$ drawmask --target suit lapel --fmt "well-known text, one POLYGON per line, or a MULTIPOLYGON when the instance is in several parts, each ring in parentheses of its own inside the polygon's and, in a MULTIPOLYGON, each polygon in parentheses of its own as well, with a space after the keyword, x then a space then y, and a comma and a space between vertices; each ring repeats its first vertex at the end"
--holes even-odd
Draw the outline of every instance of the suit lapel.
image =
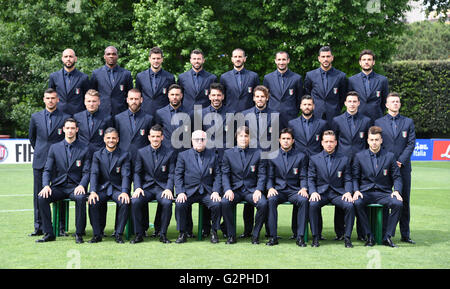
POLYGON ((337 74, 336 74, 334 69, 332 68, 331 68, 328 75, 328 88, 326 94, 327 97, 328 95, 332 89, 333 89, 335 84, 337 80, 337 74))
POLYGON ((378 86, 379 80, 374 74, 374 77, 371 78, 370 88, 371 87, 370 91, 371 95, 372 95, 372 94, 376 89, 378 86))
POLYGON ((329 174, 330 179, 335 173, 340 164, 341 160, 342 159, 335 156, 334 159, 333 163, 332 164, 331 170, 329 174))
POLYGON ((352 138, 357 134, 358 134, 359 131, 362 124, 362 119, 358 113, 354 118, 355 128, 354 132, 353 133, 352 138))

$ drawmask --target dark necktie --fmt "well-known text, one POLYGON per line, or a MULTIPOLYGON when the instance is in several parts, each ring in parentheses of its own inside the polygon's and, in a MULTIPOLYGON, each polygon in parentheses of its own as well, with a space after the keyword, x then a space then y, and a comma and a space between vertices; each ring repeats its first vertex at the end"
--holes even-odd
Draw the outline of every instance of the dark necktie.
POLYGON ((195 87, 197 94, 199 91, 199 84, 198 73, 194 73, 194 77, 193 78, 195 87))
POLYGON ((47 124, 48 135, 50 135, 51 134, 53 121, 52 122, 53 115, 52 113, 48 113, 48 117, 47 124))
POLYGON ((133 112, 130 116, 131 127, 132 129, 132 135, 136 130, 136 124, 135 115, 133 112))
POLYGON ((305 120, 304 123, 305 131, 306 139, 308 142, 311 136, 310 125, 310 124, 309 120, 305 120))
POLYGON ((201 171, 202 169, 203 171, 203 168, 202 155, 199 151, 197 154, 197 159, 198 165, 201 171))
POLYGON ((112 152, 107 152, 109 162, 109 166, 107 167, 111 167, 112 162, 112 158, 113 154, 112 152))
POLYGON ((156 79, 156 75, 157 74, 153 73, 151 78, 152 84, 153 93, 156 94, 157 86, 156 79))
POLYGON ((363 78, 364 87, 365 87, 366 96, 369 96, 370 94, 370 85, 369 76, 365 75, 363 78))
POLYGON ((240 149, 240 153, 241 159, 243 166, 244 168, 245 166, 245 160, 246 156, 245 158, 245 153, 244 149, 240 149))
POLYGON ((282 154, 283 161, 286 168, 287 168, 288 163, 287 156, 287 152, 283 151, 282 154))
POLYGON ((70 164, 72 157, 72 144, 67 144, 67 155, 68 163, 70 164))
POLYGON ((114 80, 115 82, 114 77, 114 70, 112 69, 108 69, 108 73, 109 79, 110 81, 112 86, 114 86, 114 80))
POLYGON ((371 158, 373 167, 375 172, 377 171, 378 164, 377 161, 377 155, 375 154, 371 154, 371 158))
POLYGON ((154 164, 156 168, 156 166, 158 158, 157 152, 156 150, 152 150, 154 164))
POLYGON ((242 80, 241 73, 239 70, 236 74, 237 81, 239 90, 240 92, 242 89, 242 80))
POLYGON ((69 92, 71 88, 71 78, 72 74, 70 73, 66 73, 65 75, 65 79, 66 93, 70 93, 69 92))
POLYGON ((325 94, 328 90, 328 82, 327 75, 328 77, 328 72, 323 72, 322 75, 323 85, 325 90, 325 94))
POLYGON ((328 154, 325 159, 326 161, 327 168, 329 175, 331 172, 332 158, 330 154, 328 154))
POLYGON ((94 124, 93 115, 90 113, 88 113, 88 121, 89 133, 91 137, 93 133, 94 124))
POLYGON ((351 134, 353 135, 354 133, 355 127, 354 116, 352 115, 351 114, 348 118, 348 122, 350 129, 351 134))
POLYGON ((397 133, 397 129, 396 118, 392 117, 392 121, 391 124, 394 137, 395 136, 396 136, 397 133))

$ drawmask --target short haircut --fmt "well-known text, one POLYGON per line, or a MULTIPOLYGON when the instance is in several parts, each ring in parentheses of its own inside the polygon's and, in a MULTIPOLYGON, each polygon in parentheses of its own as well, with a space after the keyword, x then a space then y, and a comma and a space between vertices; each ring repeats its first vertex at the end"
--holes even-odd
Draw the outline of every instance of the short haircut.
POLYGON ((117 133, 115 134, 119 135, 119 133, 117 129, 113 127, 109 127, 104 131, 104 135, 111 133, 117 133))
POLYGON ((355 91, 349 91, 346 96, 346 98, 349 96, 356 96, 358 99, 359 102, 359 94, 355 91))
POLYGON ((359 60, 361 60, 362 56, 365 55, 370 55, 374 58, 372 59, 375 60, 375 55, 373 51, 369 49, 366 49, 362 51, 361 52, 359 56, 359 60))
POLYGON ((162 49, 158 47, 155 47, 151 48, 149 52, 149 56, 151 56, 153 54, 160 54, 162 58, 163 57, 164 57, 162 49))
POLYGON ((270 95, 269 90, 266 86, 262 85, 258 85, 254 88, 253 93, 254 95, 256 91, 262 91, 264 93, 265 97, 269 98, 270 95))
POLYGON ((400 95, 398 94, 400 93, 395 92, 391 92, 387 95, 386 99, 390 97, 397 97, 401 99, 400 95))
POLYGON ((332 55, 332 51, 330 47, 331 46, 324 46, 320 48, 319 51, 319 56, 321 52, 330 52, 332 55))
POLYGON ((51 88, 47 88, 44 92, 44 94, 49 94, 56 93, 57 95, 57 91, 55 89, 51 88))
POLYGON ((335 140, 336 138, 336 136, 334 131, 332 130, 325 130, 322 135, 322 138, 329 135, 330 136, 334 136, 335 140))
POLYGON ((378 126, 371 126, 368 131, 368 133, 373 135, 376 134, 380 134, 381 136, 382 132, 382 128, 378 126))
POLYGON ((280 132, 280 138, 281 136, 281 135, 286 133, 290 134, 293 139, 294 137, 293 129, 288 127, 287 128, 283 128, 280 132))
POLYGON ((223 85, 220 83, 214 82, 212 83, 211 83, 210 87, 210 91, 214 89, 221 91, 222 94, 225 95, 225 89, 223 85))
POLYGON ((201 54, 204 58, 204 54, 202 50, 199 49, 195 49, 191 51, 190 56, 192 56, 192 54, 201 54))
POLYGON ((114 49, 117 55, 118 53, 118 51, 116 47, 112 46, 109 46, 105 48, 104 53, 105 54, 107 53, 105 52, 109 49, 114 49))
POLYGON ((95 96, 100 97, 99 92, 97 90, 93 89, 89 89, 86 93, 85 96, 89 95, 90 96, 95 96))
POLYGON ((173 89, 177 89, 181 90, 182 94, 183 92, 183 88, 179 85, 175 83, 173 84, 171 84, 168 89, 167 92, 169 92, 173 89))
POLYGON ((141 94, 141 91, 140 90, 136 88, 133 88, 129 90, 127 95, 131 94, 130 93, 130 92, 133 93, 137 93, 141 94))
POLYGON ((288 52, 284 51, 279 51, 275 53, 275 58, 276 58, 278 54, 286 54, 288 59, 291 57, 289 56, 288 52))
POLYGON ((310 95, 306 94, 302 96, 300 104, 301 102, 302 104, 303 100, 312 100, 314 105, 314 98, 310 95))
POLYGON ((237 128, 236 133, 236 137, 242 132, 244 131, 246 135, 249 135, 250 134, 249 129, 247 126, 241 126, 237 128))
POLYGON ((78 123, 74 118, 71 117, 67 118, 64 122, 64 127, 65 125, 65 124, 69 122, 74 123, 75 123, 76 127, 78 127, 78 123))
POLYGON ((242 51, 244 56, 245 57, 246 57, 246 53, 243 49, 239 48, 237 48, 233 50, 232 53, 232 54, 236 51, 242 51))
POLYGON ((163 126, 160 124, 156 124, 152 126, 149 132, 150 134, 150 131, 157 131, 163 133, 163 126))

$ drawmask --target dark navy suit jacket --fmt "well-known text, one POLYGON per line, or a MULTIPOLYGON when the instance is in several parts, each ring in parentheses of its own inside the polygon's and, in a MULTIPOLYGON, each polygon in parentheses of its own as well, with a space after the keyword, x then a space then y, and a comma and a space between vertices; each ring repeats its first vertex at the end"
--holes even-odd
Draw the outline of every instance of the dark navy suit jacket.
POLYGON ((347 79, 345 73, 333 67, 328 72, 328 88, 326 92, 322 80, 321 70, 320 68, 307 72, 304 83, 305 93, 310 95, 314 98, 315 108, 315 115, 320 118, 326 119, 330 126, 333 118, 340 114, 344 103, 347 91, 347 79))
POLYGON ((90 162, 90 157, 87 144, 86 144, 76 139, 72 144, 72 156, 70 160, 67 157, 65 145, 65 140, 64 140, 50 146, 46 163, 44 168, 43 179, 43 187, 50 185, 53 187, 65 184, 67 182, 71 182, 75 184, 75 186, 82 185, 86 190, 89 182, 90 162))
POLYGON ((269 89, 270 95, 268 106, 272 111, 280 112, 280 130, 288 126, 288 121, 289 121, 297 117, 299 113, 300 100, 304 93, 302 77, 300 75, 289 70, 286 71, 284 77, 284 88, 280 87, 279 74, 277 70, 264 76, 263 85, 269 89))
POLYGON ((106 66, 103 66, 97 69, 92 72, 91 83, 92 88, 98 91, 100 95, 100 110, 115 117, 114 116, 124 111, 128 108, 126 101, 128 91, 133 88, 133 80, 131 74, 131 72, 117 65, 115 68, 115 75, 114 84, 111 83, 106 66))
POLYGON ((76 69, 72 71, 73 75, 70 87, 66 87, 64 77, 64 68, 51 74, 50 73, 49 83, 48 87, 56 90, 59 98, 59 109, 65 113, 72 115, 85 109, 84 100, 85 93, 89 90, 91 85, 88 75, 76 69))
POLYGON ((316 192, 322 194, 326 192, 330 189, 337 193, 342 195, 348 192, 352 193, 353 191, 352 177, 351 170, 352 170, 350 162, 351 158, 347 156, 335 153, 330 172, 328 170, 325 157, 329 153, 323 151, 310 157, 308 169, 308 188, 310 193, 316 192))
POLYGON ((410 159, 415 147, 415 139, 416 141, 415 128, 414 123, 412 119, 405 117, 401 115, 398 115, 397 126, 397 131, 396 135, 393 135, 391 116, 388 114, 383 117, 375 121, 375 125, 382 128, 382 136, 383 140, 382 147, 388 151, 393 152, 395 156, 397 161, 401 162, 405 168, 409 168, 411 171, 411 164, 410 159))
POLYGON ((185 112, 184 108, 185 107, 181 106, 176 110, 169 104, 164 107, 157 110, 155 115, 154 122, 163 126, 163 134, 164 136, 163 145, 168 148, 172 148, 178 151, 187 149, 183 147, 184 136, 187 136, 186 143, 190 149, 191 142, 190 138, 191 134, 191 128, 190 117, 189 113, 185 112), (179 144, 182 147, 176 147, 179 145, 171 142, 173 132, 178 129, 180 129, 180 136, 183 136, 178 138, 179 144), (174 120, 176 124, 171 124, 172 118, 172 113, 174 116, 174 120))
POLYGON ((265 191, 266 177, 266 162, 261 159, 261 151, 258 149, 248 148, 244 150, 246 155, 244 163, 242 160, 239 147, 235 147, 225 150, 222 162, 222 179, 223 191, 232 190, 236 193, 236 190, 240 190, 244 194, 252 193, 256 190, 265 191))
POLYGON ((169 104, 168 95, 168 90, 169 86, 175 83, 174 75, 162 69, 156 74, 158 84, 156 88, 156 92, 153 91, 152 84, 150 76, 152 72, 150 68, 137 74, 136 79, 136 87, 141 91, 143 99, 142 109, 146 112, 154 117, 157 110, 164 107, 169 104))
POLYGON ((250 108, 241 112, 246 118, 247 116, 246 125, 249 127, 251 139, 250 141, 251 145, 253 140, 252 138, 256 139, 257 144, 258 148, 260 148, 264 150, 269 149, 270 145, 266 147, 263 142, 264 147, 261 146, 261 141, 267 141, 267 146, 272 138, 272 134, 275 126, 279 125, 279 118, 278 122, 272 121, 272 114, 278 114, 280 118, 280 115, 278 112, 274 111, 267 106, 261 111, 255 107, 250 108), (260 117, 259 112, 264 114, 262 116, 266 117, 267 120, 264 126, 264 120, 258 121, 260 117), (266 133, 267 137, 264 136, 264 133, 266 133))
POLYGON ((311 135, 308 141, 306 138, 306 134, 302 124, 302 116, 299 117, 288 122, 288 127, 292 128, 294 132, 295 144, 295 149, 306 154, 308 156, 319 153, 322 149, 321 142, 323 132, 328 128, 327 122, 314 116, 312 121, 311 128, 311 135))
POLYGON ((92 160, 90 175, 90 192, 105 193, 110 197, 115 191, 129 193, 131 184, 130 167, 130 154, 117 148, 113 151, 112 155, 111 164, 109 161, 107 148, 102 148, 94 153, 92 160))
POLYGON ((206 107, 210 104, 209 95, 210 84, 217 81, 217 77, 214 75, 204 70, 204 69, 199 72, 202 78, 202 82, 199 84, 199 88, 197 92, 194 84, 193 75, 194 71, 191 68, 190 70, 179 75, 178 84, 183 87, 183 107, 186 112, 190 112, 194 109, 194 105, 202 105, 202 108, 206 107))
POLYGON ((88 114, 90 114, 87 110, 74 114, 74 118, 78 123, 79 130, 78 133, 78 138, 82 141, 88 144, 91 155, 105 146, 104 139, 104 133, 107 128, 113 126, 112 117, 108 114, 99 110, 95 113, 93 117, 94 121, 94 127, 90 131, 88 121, 88 114))
POLYGON ((238 72, 234 69, 226 72, 220 76, 220 82, 225 88, 225 94, 224 105, 229 112, 240 112, 253 106, 253 90, 259 83, 259 77, 257 73, 244 68, 240 71, 242 84, 240 88, 237 82, 235 73, 238 72))
POLYGON ((374 72, 370 75, 370 92, 371 93, 367 94, 363 81, 364 72, 361 72, 352 76, 348 80, 348 91, 354 91, 358 92, 359 97, 360 101, 359 112, 367 116, 371 119, 372 123, 377 119, 383 116, 383 112, 385 111, 385 106, 386 98, 389 92, 388 81, 386 77, 382 75, 378 74, 374 72))
POLYGON ((174 178, 177 154, 174 150, 161 146, 158 150, 158 157, 156 163, 155 162, 151 146, 147 146, 138 150, 136 158, 134 174, 134 188, 141 188, 144 190, 155 190, 159 193, 167 189, 173 192, 174 190, 174 178))
POLYGON ((344 113, 338 116, 333 119, 333 129, 336 135, 338 141, 337 152, 343 155, 346 155, 351 157, 358 152, 367 148, 367 136, 368 130, 371 125, 371 120, 367 117, 358 112, 354 117, 355 128, 352 135, 348 122, 347 117, 347 113, 344 113))
POLYGON ((369 148, 356 154, 352 164, 353 187, 354 191, 359 191, 363 193, 366 191, 373 189, 381 192, 392 193, 392 187, 401 194, 402 190, 402 181, 399 168, 396 163, 396 159, 394 154, 383 149, 379 150, 378 164, 378 168, 374 169, 369 152, 369 148))
POLYGON ((184 151, 178 154, 175 172, 175 189, 177 194, 184 193, 189 197, 199 190, 201 186, 202 186, 205 193, 210 194, 214 192, 221 194, 221 174, 219 157, 214 149, 204 149, 203 165, 200 169, 195 155, 196 151, 192 148, 184 151))
POLYGON ((62 129, 65 120, 71 116, 63 113, 58 109, 54 110, 55 116, 52 126, 52 130, 49 135, 47 129, 47 125, 45 114, 45 109, 38 112, 32 114, 30 121, 29 130, 29 138, 31 145, 34 149, 33 156, 33 163, 32 165, 33 169, 42 169, 44 168, 50 146, 55 143, 62 141, 64 138, 64 133, 62 129))

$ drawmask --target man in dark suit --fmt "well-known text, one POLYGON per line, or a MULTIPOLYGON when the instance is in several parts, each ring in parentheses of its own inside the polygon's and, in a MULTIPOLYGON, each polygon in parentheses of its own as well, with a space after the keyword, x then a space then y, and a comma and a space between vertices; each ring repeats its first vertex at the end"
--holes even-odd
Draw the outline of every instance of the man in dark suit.
POLYGON ((238 128, 236 134, 237 142, 237 146, 226 150, 222 162, 222 179, 224 195, 221 201, 222 213, 227 229, 227 240, 226 244, 231 244, 236 243, 236 224, 234 224, 233 208, 241 201, 244 200, 249 204, 257 208, 256 219, 255 225, 252 234, 252 244, 259 244, 259 234, 266 218, 267 210, 267 201, 264 195, 266 178, 266 163, 261 157, 261 150, 254 148, 249 148, 250 135, 248 127, 244 126, 238 128))
POLYGON ((345 98, 347 91, 347 79, 345 73, 333 67, 332 64, 334 57, 331 50, 327 45, 319 49, 318 61, 320 62, 320 67, 306 73, 304 85, 305 93, 310 95, 314 98, 316 114, 316 117, 327 120, 330 127, 334 117, 340 114, 345 98))
POLYGON ((394 153, 396 159, 396 163, 399 168, 403 183, 401 194, 403 201, 403 207, 399 223, 401 235, 401 241, 415 244, 415 242, 410 239, 410 229, 409 225, 410 221, 410 201, 411 179, 411 163, 410 159, 414 150, 416 137, 415 132, 415 128, 413 120, 407 117, 400 115, 401 101, 400 97, 398 93, 393 92, 388 94, 386 101, 386 106, 389 112, 385 116, 376 120, 375 124, 383 129, 382 133, 383 141, 382 147, 388 151, 394 153))
POLYGON ((385 76, 376 73, 372 70, 375 64, 375 54, 370 50, 363 50, 359 56, 359 61, 362 71, 359 73, 352 76, 348 79, 348 91, 356 91, 359 95, 361 103, 359 110, 363 114, 369 117, 372 123, 377 119, 382 117, 385 109, 384 105, 386 100, 387 95, 389 92, 388 81, 385 76))
POLYGON ((143 208, 147 209, 148 202, 156 199, 161 206, 161 213, 159 233, 161 242, 166 243, 170 243, 167 237, 167 229, 169 225, 172 214, 172 208, 174 181, 174 175, 177 155, 175 151, 161 144, 164 138, 163 129, 158 123, 152 127, 148 136, 151 145, 139 149, 136 157, 136 161, 134 173, 134 191, 131 202, 133 221, 136 235, 134 240, 130 243, 138 243, 143 241, 143 237, 146 224, 143 224, 144 218, 142 212, 143 208))
POLYGON ((98 91, 100 95, 101 104, 100 111, 104 112, 105 114, 110 115, 114 118, 114 116, 126 110, 127 106, 126 100, 128 91, 133 88, 133 80, 131 74, 131 72, 121 67, 117 64, 118 58, 118 52, 116 48, 112 46, 108 46, 104 52, 105 65, 97 69, 92 72, 91 83, 92 88, 98 91))
POLYGON ((231 62, 233 63, 233 69, 224 73, 220 77, 220 82, 225 88, 225 93, 226 97, 224 103, 225 106, 229 112, 240 112, 253 106, 252 99, 253 90, 259 83, 259 78, 257 73, 246 69, 244 67, 247 57, 244 50, 240 48, 235 48, 232 52, 231 62))
MULTIPOLYGON (((346 106, 346 112, 338 116, 333 119, 333 129, 335 132, 338 140, 337 153, 348 156, 352 161, 354 154, 367 148, 367 132, 372 123, 370 119, 359 112, 359 108, 360 102, 358 93, 355 91, 348 91, 344 105, 346 106)), ((335 206, 335 224, 336 240, 342 240, 344 237, 344 212, 337 206, 335 206)), ((364 238, 360 223, 358 218, 357 227, 358 239, 362 240, 364 238)))
POLYGON ((75 68, 77 60, 74 50, 70 49, 65 49, 62 54, 62 61, 64 66, 61 70, 54 72, 50 75, 48 87, 56 90, 60 100, 59 109, 63 112, 72 116, 76 113, 84 110, 83 98, 86 92, 90 87, 89 77, 75 68))
POLYGON ((346 248, 352 248, 351 237, 355 216, 355 210, 353 205, 352 190, 353 192, 350 157, 336 153, 337 140, 333 130, 328 130, 323 133, 322 141, 323 151, 309 158, 308 177, 308 188, 310 193, 309 216, 313 238, 312 247, 319 247, 319 218, 320 208, 329 203, 341 208, 344 212, 345 220, 345 230, 344 239, 346 248))
POLYGON ((105 130, 114 124, 110 115, 100 110, 99 109, 101 102, 99 92, 93 89, 89 89, 86 93, 84 100, 86 110, 80 112, 74 115, 74 119, 77 120, 79 128, 78 133, 78 138, 85 143, 89 145, 89 150, 91 155, 105 146, 104 137, 105 130))
POLYGON ((293 131, 289 128, 285 128, 281 130, 279 139, 280 145, 279 151, 276 151, 272 158, 268 160, 268 171, 267 184, 268 192, 267 196, 268 202, 268 223, 270 238, 266 245, 272 246, 278 244, 277 235, 277 228, 278 214, 277 210, 278 204, 288 201, 299 208, 296 215, 297 225, 297 240, 296 242, 298 246, 305 247, 304 236, 308 214, 307 172, 307 156, 303 153, 293 149, 294 140, 293 131))
MULTIPOLYGON (((42 188, 42 176, 49 149, 52 144, 62 141, 64 137, 62 128, 65 120, 71 116, 66 114, 65 114, 58 109, 59 98, 55 89, 49 88, 44 93, 43 101, 45 105, 45 109, 32 114, 29 127, 29 137, 30 143, 34 150, 33 155, 33 196, 34 220, 34 232, 28 236, 35 236, 42 235, 42 223, 39 212, 38 199, 38 195, 42 188)), ((65 234, 63 225, 61 233, 65 234)))
POLYGON ((163 51, 158 47, 154 47, 150 49, 149 56, 150 68, 137 74, 136 79, 136 88, 142 92, 143 100, 143 110, 154 117, 157 110, 166 106, 169 104, 168 97, 168 90, 171 85, 175 83, 175 76, 161 68, 164 60, 163 51))
POLYGON ((112 127, 108 127, 104 133, 104 139, 105 147, 95 152, 93 156, 90 174, 90 194, 88 199, 90 220, 93 230, 93 237, 88 243, 94 243, 101 242, 104 228, 104 217, 102 215, 104 205, 110 200, 116 202, 118 209, 116 213, 115 239, 116 243, 124 243, 122 236, 128 217, 130 200, 129 196, 131 183, 130 172, 130 156, 128 152, 122 151, 118 148, 119 136, 118 131, 112 127))
POLYGON ((209 93, 209 88, 212 82, 217 82, 217 77, 203 69, 203 65, 205 62, 204 53, 200 50, 196 49, 191 52, 190 57, 190 62, 192 66, 192 69, 179 75, 178 80, 178 84, 183 88, 184 92, 183 106, 185 111, 189 112, 193 111, 195 105, 201 105, 203 109, 209 105, 209 101, 208 97, 209 93))
POLYGON ((402 191, 402 180, 398 165, 394 153, 381 148, 382 140, 382 128, 375 126, 371 126, 368 132, 368 139, 369 149, 361 151, 355 155, 352 169, 354 194, 353 199, 356 210, 367 239, 366 246, 373 246, 375 242, 369 223, 368 217, 365 209, 368 204, 374 203, 383 205, 390 209, 390 213, 387 219, 387 226, 383 238, 383 244, 392 247, 396 247, 391 238, 395 235, 395 230, 401 214, 402 208, 402 198, 400 194, 402 191))
POLYGON ((304 93, 302 78, 300 75, 289 70, 288 65, 290 61, 289 54, 284 51, 278 51, 275 56, 275 63, 277 67, 277 70, 264 76, 263 85, 269 89, 270 93, 270 99, 267 106, 272 110, 280 113, 280 130, 283 128, 288 127, 288 122, 298 116, 300 101, 304 93))
POLYGON ((206 143, 207 137, 204 131, 197 130, 192 133, 192 148, 178 154, 175 172, 175 189, 177 194, 176 203, 176 216, 180 234, 175 243, 184 243, 187 239, 186 233, 188 213, 188 209, 195 202, 200 202, 211 210, 212 227, 211 238, 211 243, 219 243, 217 232, 220 226, 221 208, 221 198, 219 194, 221 187, 221 175, 219 158, 214 149, 206 149, 206 143))
POLYGON ((39 207, 44 235, 42 239, 36 240, 36 242, 46 242, 55 240, 55 236, 52 227, 50 203, 68 198, 75 201, 76 231, 76 243, 83 243, 82 235, 85 230, 86 224, 86 191, 89 181, 90 160, 88 146, 75 138, 78 130, 77 123, 72 117, 64 121, 63 129, 65 136, 64 140, 54 144, 50 147, 43 175, 43 188, 39 194, 39 207))

